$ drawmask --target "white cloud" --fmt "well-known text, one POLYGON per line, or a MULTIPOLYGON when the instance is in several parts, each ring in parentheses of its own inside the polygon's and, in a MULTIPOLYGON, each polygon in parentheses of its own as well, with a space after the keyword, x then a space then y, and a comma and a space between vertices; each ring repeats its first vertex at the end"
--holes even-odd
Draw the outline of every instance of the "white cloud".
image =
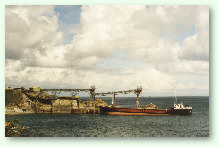
MULTIPOLYGON (((45 58, 51 58, 51 55, 54 54, 54 59, 58 51, 60 56, 62 56, 64 50, 58 46, 62 46, 63 38, 62 32, 57 32, 58 26, 57 20, 58 19, 53 10, 53 6, 6 6, 6 39, 5 37, 6 43, 6 58, 13 59, 17 59, 23 61, 29 66, 39 66, 43 65, 38 63, 44 62, 40 59, 45 58)), ((57 62, 54 60, 47 60, 48 61, 43 63, 47 66, 53 62, 57 62)), ((61 60, 57 61, 61 63, 61 60)))
MULTIPOLYGON (((143 88, 143 96, 153 95, 157 96, 163 93, 169 95, 173 95, 173 90, 175 86, 179 89, 179 93, 182 93, 183 90, 196 89, 208 91, 208 85, 195 83, 196 81, 191 82, 190 80, 184 81, 186 82, 177 81, 174 76, 171 76, 165 73, 160 71, 142 66, 138 68, 133 68, 125 70, 122 74, 113 74, 104 72, 88 71, 84 72, 84 70, 75 68, 76 69, 62 68, 56 68, 24 67, 21 62, 16 61, 12 60, 7 60, 8 63, 6 67, 7 74, 6 75, 6 83, 7 83, 14 87, 20 86, 21 82, 23 87, 37 86, 41 86, 45 88, 82 88, 90 88, 90 86, 95 85, 97 89, 97 92, 124 90, 133 89, 141 85, 143 88)), ((188 96, 188 93, 183 93, 184 95, 187 94, 188 96)))
POLYGON ((88 88, 94 84, 97 88, 97 92, 104 91, 114 91, 120 89, 128 90, 129 89, 134 89, 139 85, 143 86, 145 90, 143 95, 147 95, 147 91, 156 91, 154 92, 165 90, 172 90, 172 86, 174 85, 175 81, 173 78, 166 74, 157 70, 144 68, 144 66, 137 69, 133 68, 123 71, 123 74, 112 74, 104 72, 86 71, 85 73, 82 69, 54 68, 32 67, 26 67, 19 61, 7 60, 7 64, 6 69, 7 72, 6 77, 6 83, 10 83, 14 88, 21 83, 24 86, 32 86, 36 85, 44 87, 59 88, 78 88, 78 86, 82 87, 86 87, 88 88), (134 72, 137 70, 138 72, 134 72))
POLYGON ((195 14, 198 15, 193 19, 195 20, 194 25, 196 27, 197 33, 192 36, 188 36, 184 41, 183 48, 179 53, 180 58, 190 60, 198 60, 207 61, 208 63, 209 57, 209 8, 206 6, 202 6, 204 7, 199 7, 199 13, 195 14))
POLYGON ((162 70, 166 72, 190 72, 197 71, 194 73, 203 73, 202 68, 197 68, 198 66, 189 65, 194 60, 204 61, 191 64, 196 64, 200 63, 200 67, 202 67, 202 63, 206 65, 205 61, 208 59, 209 52, 208 41, 208 36, 204 33, 209 31, 207 25, 208 8, 204 6, 199 7, 195 6, 185 6, 175 7, 170 6, 166 7, 160 6, 153 6, 147 9, 143 6, 98 6, 83 6, 82 8, 80 30, 78 34, 76 34, 68 51, 66 58, 72 57, 77 58, 86 58, 90 56, 95 56, 98 58, 104 58, 111 55, 116 50, 122 50, 129 53, 130 57, 138 59, 141 58, 157 67, 158 70, 162 70), (191 36, 185 39, 183 46, 181 46, 176 42, 167 38, 162 37, 163 32, 177 35, 183 33, 183 28, 194 25, 197 28, 199 37, 200 35, 205 39, 198 39, 198 41, 194 41, 189 38, 195 38, 191 36), (169 66, 172 65, 171 70, 165 66, 169 66), (205 24, 200 25, 202 20, 205 24), (178 25, 182 26, 180 31, 178 25), (173 68, 180 66, 180 70, 177 68, 173 68), (203 34, 201 30, 204 30, 203 34))
POLYGON ((203 83, 200 85, 193 81, 188 82, 179 81, 175 75, 189 73, 193 75, 203 75, 208 77, 209 64, 208 60, 209 52, 209 42, 208 7, 204 6, 151 6, 147 8, 144 6, 82 6, 81 18, 79 26, 74 26, 72 31, 76 34, 70 44, 64 44, 63 32, 60 32, 60 26, 57 15, 54 11, 52 6, 6 6, 6 84, 17 85, 23 84, 28 86, 35 85, 41 85, 44 87, 88 87, 95 84, 98 89, 105 91, 120 89, 131 89, 141 85, 146 89, 155 93, 160 93, 172 90, 175 85, 179 85, 182 89, 196 88, 201 89, 208 87, 208 83, 203 83), (96 66, 103 64, 104 59, 113 57, 112 55, 119 50, 127 54, 126 60, 130 59, 132 61, 140 60, 142 63, 138 65, 129 64, 126 68, 113 67, 120 62, 124 58, 118 59, 118 63, 109 64, 112 72, 105 71, 96 66), (179 44, 180 40, 175 40, 164 36, 163 34, 169 34, 174 38, 180 38, 187 27, 195 26, 195 34, 189 34, 184 40, 182 45, 179 44), (141 66, 146 64, 151 66, 141 66))

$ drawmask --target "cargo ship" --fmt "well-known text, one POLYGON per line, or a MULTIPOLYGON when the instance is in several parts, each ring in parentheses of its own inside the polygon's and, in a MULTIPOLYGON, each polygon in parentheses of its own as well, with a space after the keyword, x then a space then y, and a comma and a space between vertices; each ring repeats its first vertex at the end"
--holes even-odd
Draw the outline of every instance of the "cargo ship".
POLYGON ((136 108, 122 108, 118 106, 115 106, 114 101, 113 102, 111 106, 104 107, 100 107, 100 114, 105 115, 191 115, 192 113, 192 107, 188 106, 184 106, 183 102, 177 103, 177 99, 175 95, 175 100, 174 104, 172 108, 164 109, 160 109, 155 105, 151 103, 148 104, 144 107, 140 107, 139 102, 139 95, 137 95, 136 106, 136 108))
MULTIPOLYGON (((182 105, 184 104, 182 103, 177 104, 175 103, 173 108, 165 109, 160 109, 156 107, 152 107, 136 108, 123 108, 114 106, 106 107, 100 107, 100 114, 113 115, 191 115, 192 113, 192 107, 182 105)), ((150 104, 147 105, 155 105, 150 103, 150 104)))

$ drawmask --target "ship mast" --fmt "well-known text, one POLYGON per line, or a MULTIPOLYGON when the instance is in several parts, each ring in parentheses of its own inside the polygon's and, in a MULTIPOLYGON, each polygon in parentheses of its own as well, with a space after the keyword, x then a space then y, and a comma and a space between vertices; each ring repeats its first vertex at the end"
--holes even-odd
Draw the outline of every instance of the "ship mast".
POLYGON ((177 104, 177 100, 176 93, 176 86, 175 89, 175 102, 173 103, 177 104))

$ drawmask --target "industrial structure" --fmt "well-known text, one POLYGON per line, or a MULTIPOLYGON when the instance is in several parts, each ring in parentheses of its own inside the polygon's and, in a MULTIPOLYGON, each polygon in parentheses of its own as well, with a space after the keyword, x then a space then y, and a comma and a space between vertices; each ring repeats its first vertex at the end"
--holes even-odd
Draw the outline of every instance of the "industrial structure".
POLYGON ((120 91, 106 92, 104 92, 96 93, 96 89, 95 86, 91 86, 91 88, 83 89, 45 89, 41 87, 31 87, 28 89, 23 88, 25 87, 17 88, 7 88, 6 91, 11 92, 16 91, 20 91, 20 94, 24 96, 23 102, 25 103, 25 107, 21 109, 31 108, 30 109, 31 111, 37 113, 99 113, 99 106, 107 105, 107 103, 106 103, 100 99, 96 100, 96 96, 101 96, 112 95, 112 107, 116 106, 115 105, 115 96, 119 94, 124 94, 135 93, 137 96, 136 103, 136 107, 139 108, 139 96, 141 92, 142 94, 142 86, 136 88, 138 89, 120 91), (81 92, 88 92, 90 96, 90 100, 88 101, 81 101, 79 97, 75 95, 81 92), (72 96, 57 96, 62 92, 70 92, 72 96), (50 95, 47 92, 53 93, 50 95))
POLYGON ((119 94, 124 94, 135 93, 137 97, 136 102, 136 108, 138 109, 140 107, 139 104, 139 97, 142 92, 142 86, 138 86, 140 87, 137 87, 137 89, 131 90, 118 91, 114 92, 104 92, 96 93, 94 94, 98 96, 99 94, 101 96, 112 95, 112 105, 114 108, 115 104, 115 96, 119 94))

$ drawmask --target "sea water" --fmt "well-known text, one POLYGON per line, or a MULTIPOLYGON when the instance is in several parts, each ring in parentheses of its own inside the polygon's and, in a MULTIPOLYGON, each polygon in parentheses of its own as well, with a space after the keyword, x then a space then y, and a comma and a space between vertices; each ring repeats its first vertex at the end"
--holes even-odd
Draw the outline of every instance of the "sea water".
MULTIPOLYGON (((15 119, 19 120, 19 124, 27 128, 22 134, 21 136, 40 137, 179 137, 209 137, 209 97, 179 97, 177 100, 189 105, 193 107, 193 113, 189 116, 178 115, 162 116, 114 116, 110 115, 88 114, 30 114, 10 115, 6 115, 6 121, 15 119)), ((174 99, 169 97, 155 97, 151 98, 140 98, 141 107, 148 103, 152 103, 156 105, 160 108, 168 108, 173 107, 174 99)), ((136 98, 130 97, 121 97, 116 99, 116 105, 119 105, 123 107, 135 107, 136 98)), ((111 104, 111 98, 104 98, 103 100, 110 104, 111 104)), ((82 100, 89 99, 87 98, 81 98, 82 100)))

